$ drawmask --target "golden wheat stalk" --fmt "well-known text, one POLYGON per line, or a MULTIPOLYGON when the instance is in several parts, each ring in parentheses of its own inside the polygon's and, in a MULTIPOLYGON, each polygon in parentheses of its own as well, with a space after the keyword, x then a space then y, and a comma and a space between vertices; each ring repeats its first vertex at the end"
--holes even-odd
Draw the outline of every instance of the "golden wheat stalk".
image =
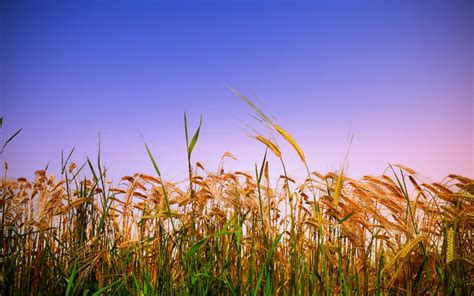
POLYGON ((447 232, 447 254, 446 261, 448 264, 453 261, 454 257, 454 229, 451 227, 450 227, 447 232))
POLYGON ((137 239, 132 239, 134 240, 130 240, 120 243, 117 247, 118 249, 122 249, 138 243, 140 241, 137 239))
POLYGON ((420 235, 408 241, 397 253, 390 262, 391 263, 387 264, 384 270, 388 270, 389 269, 394 265, 396 260, 399 258, 405 258, 413 249, 417 244, 423 241, 427 237, 424 235, 420 235))
POLYGON ((293 138, 284 130, 279 126, 275 124, 273 126, 278 133, 294 148, 301 159, 304 164, 305 162, 305 156, 302 150, 293 138))
POLYGON ((264 122, 269 126, 273 127, 297 152, 303 163, 306 163, 305 158, 305 156, 302 150, 293 138, 283 129, 278 125, 276 124, 262 111, 246 97, 228 86, 229 89, 235 94, 241 98, 257 113, 257 117, 263 122, 264 122))
POLYGON ((260 135, 256 135, 258 136, 255 136, 255 139, 259 141, 265 145, 279 158, 281 157, 281 152, 279 148, 276 144, 272 142, 268 139, 260 135))
POLYGON ((336 182, 336 184, 333 199, 335 206, 337 206, 339 202, 339 198, 341 193, 344 181, 344 171, 342 170, 336 182))

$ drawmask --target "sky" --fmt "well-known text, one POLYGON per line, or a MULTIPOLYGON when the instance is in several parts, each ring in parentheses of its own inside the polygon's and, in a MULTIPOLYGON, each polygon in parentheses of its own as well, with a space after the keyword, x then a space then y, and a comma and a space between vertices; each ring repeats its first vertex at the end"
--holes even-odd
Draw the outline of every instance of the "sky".
MULTIPOLYGON (((350 145, 348 174, 355 177, 383 174, 389 164, 401 163, 436 181, 451 173, 474 177, 473 90, 473 1, 378 1, 284 2, 225 1, 219 2, 97 1, 3 1, 0 7, 0 116, 4 117, 1 131, 2 143, 18 129, 23 130, 6 148, 1 158, 9 164, 8 177, 32 177, 35 170, 49 166, 50 173, 59 173, 62 150, 66 154, 75 146, 72 160, 80 164, 87 158, 97 159, 99 131, 101 143, 101 158, 111 178, 142 172, 154 172, 142 141, 150 146, 165 179, 180 180, 186 177, 186 152, 182 114, 187 113, 190 130, 197 128, 201 114, 203 121, 200 136, 193 155, 193 161, 200 161, 209 171, 215 171, 223 154, 229 150, 238 160, 224 160, 225 170, 253 171, 254 164, 261 162, 265 147, 250 137, 255 129, 267 136, 268 132, 253 118, 251 109, 228 89, 228 85, 249 97, 292 135, 306 153, 310 169, 322 172, 340 169, 350 145)), ((297 155, 282 139, 278 139, 290 176, 303 177, 305 172, 297 155)), ((270 154, 270 167, 281 173, 279 161, 270 154)))

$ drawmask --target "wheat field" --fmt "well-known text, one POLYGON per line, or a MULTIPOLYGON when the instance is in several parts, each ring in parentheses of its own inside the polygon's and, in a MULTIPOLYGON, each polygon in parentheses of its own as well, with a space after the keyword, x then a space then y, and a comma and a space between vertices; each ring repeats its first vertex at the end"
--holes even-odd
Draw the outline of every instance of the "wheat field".
MULTIPOLYGON (((295 180, 287 174, 283 155, 276 140, 259 134, 253 136, 267 151, 254 167, 245 172, 228 172, 221 167, 216 171, 208 171, 204 164, 192 161, 192 153, 198 141, 200 126, 191 138, 185 116, 185 129, 189 175, 185 181, 174 183, 161 178, 161 173, 150 149, 145 144, 144 153, 148 153, 156 174, 133 174, 113 183, 108 177, 99 157, 77 164, 70 161, 71 153, 63 157, 61 174, 56 177, 43 170, 36 171, 34 180, 7 178, 8 167, 5 163, 5 175, 0 181, 0 220, 1 262, 0 283, 1 295, 298 295, 472 295, 474 279, 473 266, 474 180, 454 173, 437 182, 429 182, 412 169, 401 165, 390 165, 385 174, 354 179, 346 175, 345 166, 334 172, 315 172, 307 166, 305 153, 290 135, 243 96, 237 93, 253 110, 262 123, 271 130, 273 135, 294 149, 307 172, 307 178, 295 180), (281 162, 269 163, 266 153, 273 153, 281 162), (281 173, 278 177, 270 175, 277 167, 281 173)), ((233 157, 229 152, 222 158, 233 157)))

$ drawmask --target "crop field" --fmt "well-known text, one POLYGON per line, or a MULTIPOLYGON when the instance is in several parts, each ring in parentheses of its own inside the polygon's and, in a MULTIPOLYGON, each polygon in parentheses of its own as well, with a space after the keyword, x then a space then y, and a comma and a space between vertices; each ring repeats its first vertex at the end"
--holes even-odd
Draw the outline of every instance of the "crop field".
MULTIPOLYGON (((354 179, 347 175, 345 167, 333 172, 317 172, 308 167, 304 152, 287 132, 245 97, 237 94, 252 108, 260 122, 271 131, 272 136, 254 135, 255 140, 261 142, 265 156, 256 158, 256 165, 245 171, 207 170, 205 164, 194 162, 192 154, 198 142, 200 127, 190 132, 185 118, 185 133, 189 176, 184 182, 172 183, 163 178, 153 153, 145 143, 143 152, 148 154, 156 174, 137 173, 111 182, 101 162, 101 154, 77 164, 69 160, 72 153, 63 155, 61 173, 55 176, 43 170, 36 171, 34 180, 7 178, 8 167, 5 163, 5 176, 0 179, 0 250, 1 254, 0 289, 2 295, 295 295, 470 295, 474 293, 473 250, 474 180, 454 173, 437 182, 428 182, 413 169, 397 164, 390 164, 385 174, 354 179), (307 178, 298 181, 288 175, 278 141, 293 148, 301 160, 307 178), (266 156, 273 153, 280 161, 270 164, 266 156), (275 177, 270 174, 279 171, 275 177)), ((229 152, 222 159, 233 157, 229 152)))

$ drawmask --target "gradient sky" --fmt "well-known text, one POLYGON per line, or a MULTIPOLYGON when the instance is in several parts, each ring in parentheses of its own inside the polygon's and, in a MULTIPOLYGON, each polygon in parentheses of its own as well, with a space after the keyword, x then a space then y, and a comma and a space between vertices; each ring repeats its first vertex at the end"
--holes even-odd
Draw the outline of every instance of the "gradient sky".
MULTIPOLYGON (((350 131, 355 131, 350 156, 349 175, 382 174, 388 163, 402 163, 436 180, 452 172, 474 177, 473 144, 473 2, 444 1, 302 2, 269 4, 264 2, 193 2, 105 1, 2 1, 0 47, 0 114, 4 116, 2 143, 16 130, 23 127, 22 132, 7 148, 2 158, 9 163, 11 177, 32 176, 34 170, 50 165, 51 172, 58 172, 61 151, 77 146, 73 159, 79 162, 97 155, 97 134, 101 133, 102 157, 113 178, 136 172, 153 172, 141 138, 141 133, 154 153, 165 178, 178 180, 186 176, 183 112, 187 112, 191 127, 197 126, 201 113, 203 117, 202 131, 193 159, 202 162, 210 170, 215 170, 224 151, 231 151, 239 160, 225 162, 225 168, 252 171, 253 163, 261 161, 265 147, 246 136, 252 127, 260 128, 259 123, 252 119, 250 109, 226 88, 225 83, 250 97, 292 134, 306 153, 310 168, 324 172, 340 168, 348 147, 350 131)), ((296 154, 280 139, 290 176, 302 176, 303 168, 296 154)), ((280 164, 271 156, 271 162, 276 168, 280 164)))

